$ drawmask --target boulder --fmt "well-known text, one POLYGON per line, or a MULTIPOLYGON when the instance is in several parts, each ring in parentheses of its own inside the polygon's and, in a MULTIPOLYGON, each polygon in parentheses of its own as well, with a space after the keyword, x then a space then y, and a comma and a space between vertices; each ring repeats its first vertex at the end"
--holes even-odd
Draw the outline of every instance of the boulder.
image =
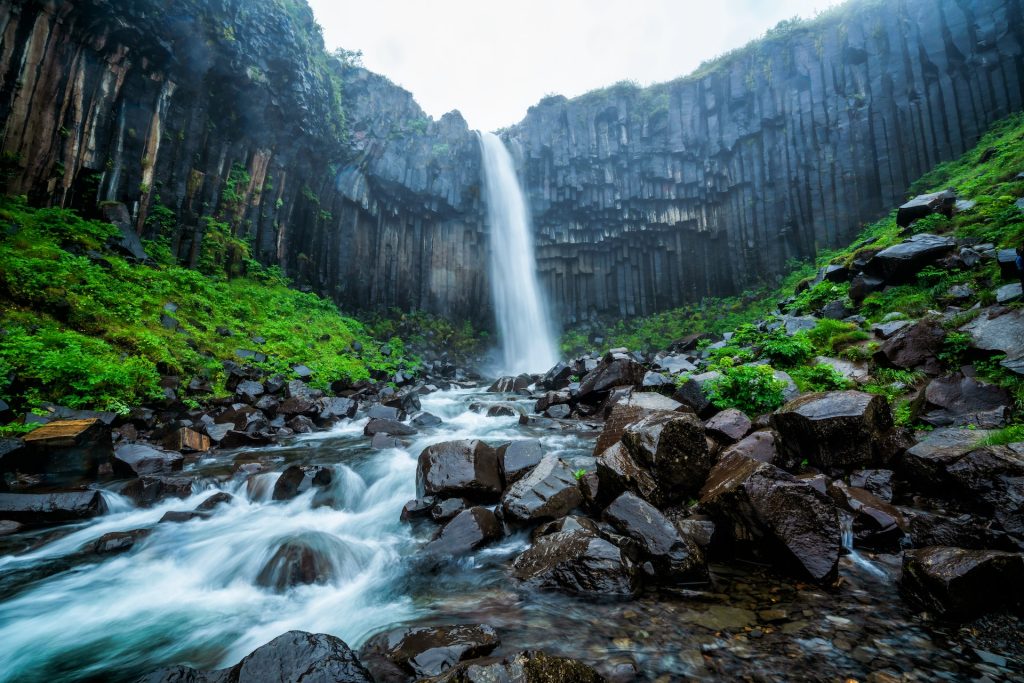
POLYGON ((657 509, 632 493, 626 492, 613 501, 604 511, 603 516, 615 529, 638 544, 644 557, 652 562, 657 580, 670 583, 693 581, 703 581, 707 579, 707 569, 703 552, 695 543, 681 534, 677 528, 657 509))
POLYGON ((487 406, 486 413, 487 417, 517 417, 526 413, 515 404, 503 402, 487 406))
POLYGON ((563 389, 569 386, 572 377, 575 373, 571 366, 563 362, 559 362, 546 373, 540 381, 540 385, 545 389, 551 391, 555 391, 563 389))
POLYGON ((915 603, 947 619, 968 620, 990 611, 1009 609, 1019 605, 1024 597, 1024 555, 992 550, 969 550, 951 547, 929 547, 904 552, 903 571, 900 585, 903 593, 915 603))
POLYGON ((888 367, 920 370, 930 375, 938 374, 943 369, 938 357, 943 350, 946 334, 939 320, 928 318, 902 329, 884 342, 874 354, 874 359, 878 364, 888 367))
POLYGON ((425 677, 437 676, 447 671, 460 662, 483 657, 491 653, 501 642, 492 626, 482 625, 460 624, 462 625, 409 627, 394 629, 371 637, 360 650, 360 658, 375 675, 378 680, 392 680, 396 673, 388 667, 375 666, 381 659, 400 670, 406 676, 425 677))
POLYGON ((319 410, 318 418, 321 420, 326 420, 348 418, 354 418, 359 405, 353 399, 338 397, 326 397, 318 400, 317 403, 319 410))
POLYGON ((751 434, 737 443, 727 448, 722 454, 722 458, 735 454, 761 462, 776 464, 779 459, 779 435, 773 430, 761 430, 751 434))
POLYGON ((96 555, 114 555, 129 551, 140 541, 152 534, 152 529, 137 529, 123 532, 112 532, 105 534, 98 539, 84 545, 79 551, 96 555))
POLYGON ((984 312, 972 321, 959 329, 971 335, 974 348, 995 353, 1005 354, 1006 358, 1000 363, 1005 367, 1019 374, 1024 374, 1024 308, 1010 309, 995 307, 984 312))
POLYGON ((22 440, 26 449, 15 458, 4 457, 5 466, 10 459, 18 471, 31 474, 44 474, 73 477, 94 477, 100 465, 106 462, 112 454, 111 428, 102 419, 94 417, 83 419, 59 419, 51 421, 25 435, 22 440))
POLYGON ((202 453, 210 450, 212 444, 211 439, 208 435, 199 432, 189 427, 180 427, 167 435, 162 441, 163 447, 171 451, 194 453, 198 452, 202 453))
POLYGON ((446 523, 463 511, 468 507, 467 503, 464 499, 458 498, 454 498, 441 501, 435 504, 430 511, 430 515, 434 522, 441 524, 446 523))
POLYGON ((533 382, 533 376, 526 374, 521 374, 517 376, 508 376, 502 377, 497 380, 488 388, 488 392, 493 393, 514 393, 522 390, 526 390, 533 382))
POLYGON ((139 679, 138 683, 277 683, 302 681, 312 683, 373 683, 373 678, 345 642, 331 635, 294 631, 290 631, 259 647, 232 668, 203 672, 184 666, 176 666, 156 671, 139 679))
POLYGON ((127 482, 118 493, 130 499, 139 507, 148 507, 161 501, 171 498, 183 499, 192 495, 194 481, 192 477, 182 476, 151 475, 137 478, 127 482))
POLYGON ((51 524, 83 520, 99 516, 107 512, 107 506, 100 492, 93 490, 51 493, 0 493, 0 519, 34 525, 51 524))
POLYGON ((940 213, 951 218, 956 209, 957 198, 954 190, 948 189, 940 192, 919 195, 899 207, 897 214, 897 223, 899 227, 908 227, 915 221, 935 213, 940 213))
POLYGON ((442 419, 428 412, 422 412, 411 419, 410 424, 417 429, 421 429, 435 427, 440 425, 443 423, 442 419))
POLYGON ((894 471, 885 469, 869 469, 865 470, 858 470, 851 473, 849 480, 851 486, 866 490, 886 502, 891 502, 893 498, 893 481, 894 471))
POLYGON ((278 414, 286 416, 303 415, 309 417, 315 417, 318 413, 318 405, 312 398, 304 396, 291 396, 278 405, 277 410, 278 414))
POLYGON ((433 495, 428 497, 418 498, 409 501, 404 505, 400 515, 400 521, 407 522, 416 519, 429 517, 435 504, 439 501, 433 495))
POLYGON ((949 237, 942 237, 925 233, 913 236, 904 242, 881 251, 870 260, 864 269, 866 273, 882 278, 888 284, 911 282, 923 268, 936 263, 955 249, 956 245, 955 240, 949 237))
POLYGON ((897 508, 907 523, 907 531, 911 545, 915 548, 921 548, 933 546, 946 546, 970 549, 985 550, 989 549, 1016 552, 1021 550, 1021 545, 1004 532, 991 527, 990 520, 985 517, 968 514, 961 514, 954 516, 902 506, 897 508))
POLYGON ((626 427, 647 415, 657 412, 671 412, 683 410, 683 405, 677 401, 656 393, 648 392, 635 392, 631 390, 609 406, 604 426, 595 446, 594 455, 599 454, 621 439, 626 427))
POLYGON ((193 511, 169 511, 164 514, 159 521, 159 523, 186 523, 197 519, 202 520, 212 518, 212 513, 205 511, 191 510, 193 511))
POLYGON ((461 512, 448 522, 422 550, 425 555, 434 557, 447 556, 459 557, 485 546, 503 537, 502 526, 493 512, 485 507, 474 507, 461 512))
POLYGON ((499 469, 504 486, 510 486, 521 478, 534 467, 539 464, 544 456, 544 451, 538 439, 533 439, 514 442, 500 446, 497 450, 499 469))
POLYGON ((596 460, 596 471, 598 482, 598 503, 607 505, 625 491, 633 492, 643 499, 658 505, 661 501, 661 492, 653 475, 648 469, 638 463, 622 443, 618 443, 605 450, 596 460))
POLYGON ((330 468, 319 466, 303 467, 296 465, 291 465, 283 471, 275 483, 272 496, 272 500, 290 500, 314 487, 323 488, 331 484, 333 477, 333 472, 330 468))
POLYGON ((245 380, 238 383, 235 389, 235 394, 248 404, 255 404, 259 399, 265 393, 265 389, 262 383, 252 380, 245 380))
POLYGON ((995 296, 997 304, 1008 304, 1020 301, 1024 295, 1024 289, 1020 283, 1012 283, 1001 286, 996 291, 995 296))
POLYGON ((884 397, 856 391, 840 391, 808 394, 789 402, 771 416, 771 424, 780 436, 783 452, 797 462, 805 458, 817 466, 828 468, 863 467, 885 459, 887 443, 893 429, 893 421, 890 409, 884 397))
POLYGON ((384 450, 396 448, 401 448, 405 445, 401 440, 396 437, 381 433, 378 433, 373 436, 371 440, 371 448, 378 450, 384 450))
POLYGON ((721 378, 721 373, 714 371, 691 376, 678 387, 672 398, 691 409, 699 416, 706 418, 713 414, 714 408, 704 389, 704 385, 709 381, 721 378))
POLYGON ((443 498, 462 497, 481 503, 496 503, 503 490, 499 468, 497 451, 480 440, 446 442, 427 447, 420 454, 417 467, 417 496, 435 495, 443 498))
POLYGON ((308 531, 288 537, 282 540, 260 571, 256 578, 256 585, 281 592, 298 585, 325 584, 336 578, 337 569, 334 558, 345 554, 346 549, 342 541, 333 535, 317 531, 308 531))
POLYGON ((583 503, 583 497, 572 469, 565 462, 553 455, 547 455, 530 472, 510 486, 502 496, 501 504, 504 520, 521 523, 529 523, 562 517, 583 503))
POLYGON ((705 423, 705 428, 709 435, 725 445, 734 443, 744 438, 750 430, 752 425, 751 421, 743 412, 736 409, 727 409, 717 414, 705 423))
POLYGON ((405 418, 405 414, 397 407, 374 404, 368 410, 368 416, 372 421, 376 420, 399 421, 405 418))
POLYGON ((897 551, 904 536, 904 531, 908 525, 897 508, 863 489, 848 486, 841 482, 836 482, 828 487, 828 493, 839 508, 846 511, 852 518, 853 546, 886 551, 897 551))
POLYGON ((304 415, 296 415, 286 422, 286 426, 295 434, 308 434, 312 433, 316 430, 316 426, 312 419, 304 415))
POLYGON ((550 406, 544 413, 545 416, 554 419, 568 419, 571 413, 571 406, 564 404, 550 406))
POLYGON ((111 461, 115 474, 126 477, 171 473, 182 469, 184 458, 180 453, 159 450, 143 444, 127 444, 116 448, 111 461))
POLYGON ((377 419, 375 418, 370 420, 364 428, 364 435, 369 436, 373 436, 379 434, 385 434, 391 436, 409 436, 414 435, 418 432, 415 428, 398 421, 387 419, 377 419))
POLYGON ((1005 426, 1013 399, 1008 391, 996 385, 983 383, 972 377, 968 377, 959 373, 930 381, 924 393, 924 404, 920 413, 920 420, 937 427, 972 425, 986 430, 1005 426))
POLYGON ((641 386, 646 372, 643 366, 637 362, 629 355, 623 353, 609 354, 604 357, 595 370, 587 374, 581 383, 577 395, 577 399, 593 403, 613 388, 620 386, 630 386, 637 387, 641 386))
POLYGON ((230 493, 219 491, 208 497, 195 507, 195 511, 211 511, 222 504, 229 504, 235 499, 230 493))
POLYGON ((703 485, 711 466, 711 459, 703 424, 692 414, 662 412, 650 415, 627 427, 622 438, 622 442, 635 461, 647 467, 657 482, 661 504, 677 502, 695 494, 703 485))
POLYGON ((793 571, 818 582, 829 582, 836 577, 841 544, 841 533, 837 510, 833 503, 809 484, 770 464, 760 462, 734 454, 723 458, 712 471, 700 496, 700 506, 727 530, 735 541, 747 544, 754 555, 770 561, 780 569, 793 571))
POLYGON ((624 551, 607 540, 586 530, 575 529, 553 533, 542 537, 514 560, 512 570, 513 576, 524 583, 541 588, 557 589, 569 593, 604 598, 611 596, 630 596, 636 593, 639 586, 639 579, 636 565, 624 551))

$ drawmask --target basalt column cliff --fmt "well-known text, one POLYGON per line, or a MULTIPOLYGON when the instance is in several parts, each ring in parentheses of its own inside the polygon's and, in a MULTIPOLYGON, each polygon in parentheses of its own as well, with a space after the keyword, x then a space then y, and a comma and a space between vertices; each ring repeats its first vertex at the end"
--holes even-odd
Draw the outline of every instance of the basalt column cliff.
MULTIPOLYGON (((0 106, 4 182, 33 201, 107 212, 146 238, 164 237, 182 262, 196 264, 202 240, 219 238, 224 230, 251 242, 254 258, 279 265, 299 283, 331 296, 347 309, 413 308, 489 323, 488 243, 480 191, 480 158, 476 139, 457 112, 430 121, 404 89, 326 53, 308 7, 301 1, 24 0, 0 4, 0 106)), ((643 89, 625 83, 577 98, 547 97, 504 135, 518 155, 535 221, 540 275, 563 321, 651 313, 708 295, 736 293, 781 274, 787 261, 848 242, 860 225, 886 211, 923 171, 970 148, 989 124, 1024 104, 1024 17, 1021 0, 862 0, 809 23, 782 24, 762 40, 674 82, 643 89)))

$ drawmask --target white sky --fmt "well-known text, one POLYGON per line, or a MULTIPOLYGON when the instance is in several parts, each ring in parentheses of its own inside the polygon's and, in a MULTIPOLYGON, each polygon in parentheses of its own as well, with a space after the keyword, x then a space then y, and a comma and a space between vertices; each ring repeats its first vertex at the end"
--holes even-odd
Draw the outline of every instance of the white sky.
POLYGON ((781 20, 795 16, 810 17, 840 0, 517 0, 502 2, 491 0, 310 0, 329 49, 337 47, 364 51, 364 65, 411 91, 420 105, 434 119, 455 108, 461 111, 472 128, 492 130, 518 122, 532 105, 547 94, 556 93, 571 97, 627 78, 646 84, 670 80, 693 71, 701 62, 758 37, 781 20))

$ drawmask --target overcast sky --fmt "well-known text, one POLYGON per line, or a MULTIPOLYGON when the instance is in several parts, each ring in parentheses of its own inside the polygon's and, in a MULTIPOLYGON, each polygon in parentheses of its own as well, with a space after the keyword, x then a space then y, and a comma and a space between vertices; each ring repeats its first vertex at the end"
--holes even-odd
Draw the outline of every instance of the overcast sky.
POLYGON ((515 0, 511 3, 483 0, 309 0, 324 31, 326 46, 363 51, 365 67, 383 74, 410 91, 428 114, 435 118, 455 108, 461 111, 472 128, 492 130, 520 121, 529 107, 545 95, 556 92, 570 97, 629 78, 644 84, 669 80, 693 71, 701 62, 758 37, 781 20, 795 16, 810 17, 840 0, 515 0))

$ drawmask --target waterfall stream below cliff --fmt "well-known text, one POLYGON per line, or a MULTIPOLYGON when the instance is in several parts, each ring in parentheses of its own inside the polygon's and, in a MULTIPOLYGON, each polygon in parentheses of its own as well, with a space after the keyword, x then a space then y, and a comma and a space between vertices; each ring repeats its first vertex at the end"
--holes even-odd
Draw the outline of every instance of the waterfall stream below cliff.
POLYGON ((88 522, 34 532, 0 542, 0 681, 130 681, 155 668, 182 663, 206 669, 232 665, 258 646, 291 629, 334 634, 357 648, 372 634, 395 625, 488 623, 501 635, 500 655, 531 648, 583 659, 609 674, 637 668, 639 680, 724 680, 756 675, 768 679, 840 679, 859 668, 913 665, 950 680, 975 673, 964 657, 944 648, 942 636, 929 631, 897 597, 898 556, 877 556, 870 571, 846 557, 841 564, 842 583, 834 590, 801 588, 761 567, 713 566, 714 583, 701 590, 654 590, 631 600, 589 600, 521 587, 508 575, 509 562, 530 543, 524 532, 430 572, 418 563, 417 551, 437 529, 430 521, 409 525, 398 520, 403 504, 415 495, 416 457, 428 444, 476 437, 493 444, 532 437, 575 468, 593 469, 593 432, 519 424, 518 417, 486 417, 479 408, 494 402, 530 404, 522 397, 456 389, 423 397, 423 408, 443 419, 443 424, 422 430, 407 447, 375 451, 363 435, 364 419, 347 422, 328 432, 302 436, 278 446, 212 454, 186 468, 201 481, 191 497, 138 509, 116 494, 108 495, 109 513, 88 522), (315 545, 330 577, 326 582, 274 590, 271 557, 288 539, 315 545), (280 472, 291 464, 330 466, 334 475, 330 488, 275 502, 270 496, 280 472), (78 550, 109 532, 151 529, 130 551, 116 556, 81 555, 78 550), (210 518, 180 523, 157 523, 167 511, 189 510, 219 491, 232 494, 233 500, 216 508, 210 518), (245 474, 254 462, 263 466, 260 473, 245 474))
POLYGON ((480 139, 490 241, 490 280, 502 353, 502 372, 510 374, 529 372, 544 372, 557 363, 558 357, 554 334, 546 299, 538 282, 530 213, 526 198, 518 178, 511 155, 500 138, 491 133, 481 132, 480 139))

